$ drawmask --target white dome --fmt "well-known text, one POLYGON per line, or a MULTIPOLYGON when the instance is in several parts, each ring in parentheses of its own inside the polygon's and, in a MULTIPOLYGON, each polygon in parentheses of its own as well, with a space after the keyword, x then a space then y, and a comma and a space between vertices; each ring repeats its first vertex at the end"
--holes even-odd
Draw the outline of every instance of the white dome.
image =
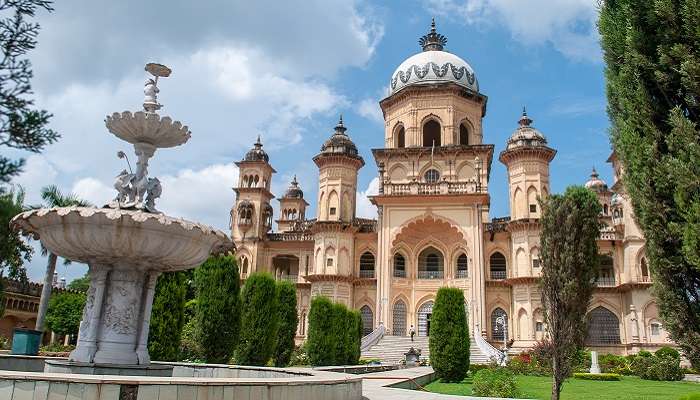
POLYGON ((389 95, 394 94, 406 86, 447 82, 452 82, 471 90, 475 92, 479 92, 478 83, 474 71, 468 63, 459 57, 449 52, 437 50, 428 50, 414 55, 405 60, 393 73, 390 83, 389 95))

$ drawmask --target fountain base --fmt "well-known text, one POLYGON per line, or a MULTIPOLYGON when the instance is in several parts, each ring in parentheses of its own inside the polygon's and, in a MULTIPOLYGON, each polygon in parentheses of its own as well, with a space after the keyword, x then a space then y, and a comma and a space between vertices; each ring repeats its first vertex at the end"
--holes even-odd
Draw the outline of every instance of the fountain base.
POLYGON ((142 365, 127 365, 105 364, 86 363, 64 360, 45 360, 44 373, 76 374, 103 375, 138 376, 172 377, 173 372, 173 366, 160 364, 142 365))

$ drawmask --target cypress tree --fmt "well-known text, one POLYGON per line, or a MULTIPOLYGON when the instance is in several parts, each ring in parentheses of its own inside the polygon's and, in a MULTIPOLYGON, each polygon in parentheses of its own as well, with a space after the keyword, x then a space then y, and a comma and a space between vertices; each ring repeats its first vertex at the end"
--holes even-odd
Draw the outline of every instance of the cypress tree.
POLYGON ((273 277, 268 273, 257 272, 247 278, 242 291, 242 308, 240 338, 236 352, 236 360, 238 364, 262 366, 267 364, 273 354, 278 333, 278 303, 276 283, 273 277))
POLYGON ((274 356, 274 364, 278 367, 284 367, 288 365, 293 351, 295 347, 295 339, 298 322, 297 309, 297 301, 296 288, 293 283, 285 281, 280 281, 277 283, 278 313, 279 326, 274 356))
POLYGON ((582 187, 568 187, 564 195, 551 195, 545 201, 541 201, 542 216, 540 220, 542 231, 540 238, 541 248, 542 273, 540 281, 541 294, 545 320, 548 328, 549 340, 547 344, 550 350, 553 371, 552 400, 559 399, 562 383, 570 374, 577 349, 582 345, 585 337, 586 313, 594 290, 599 261, 597 242, 600 225, 598 219, 601 207, 594 192, 582 187))
POLYGON ((164 273, 158 279, 153 302, 148 342, 148 349, 152 359, 160 361, 178 361, 180 341, 185 318, 184 314, 187 289, 186 273, 180 271, 164 273))
POLYGON ((308 319, 308 335, 306 344, 309 360, 312 366, 325 366, 334 365, 336 344, 332 333, 335 319, 333 317, 334 309, 333 304, 327 297, 319 296, 312 299, 308 319))
POLYGON ((240 323, 240 290, 239 271, 234 257, 229 255, 216 255, 211 257, 203 264, 195 270, 196 303, 195 312, 195 336, 205 361, 211 363, 228 363, 232 356, 238 342, 240 323))
POLYGON ((460 289, 443 287, 438 290, 431 318, 429 342, 431 364, 437 375, 444 382, 461 382, 465 377, 469 368, 469 351, 470 345, 468 325, 466 317, 464 294, 460 289))
POLYGON ((700 367, 700 183, 700 133, 697 128, 700 118, 700 0, 607 0, 602 3, 599 26, 606 67, 608 110, 612 125, 610 133, 614 148, 624 168, 623 182, 646 241, 646 252, 653 281, 653 287, 664 326, 695 367, 700 367))
POLYGON ((363 335, 361 313, 357 310, 350 310, 348 316, 349 324, 348 333, 350 337, 349 343, 350 347, 348 350, 348 358, 346 362, 349 365, 358 365, 361 354, 361 339, 363 335))

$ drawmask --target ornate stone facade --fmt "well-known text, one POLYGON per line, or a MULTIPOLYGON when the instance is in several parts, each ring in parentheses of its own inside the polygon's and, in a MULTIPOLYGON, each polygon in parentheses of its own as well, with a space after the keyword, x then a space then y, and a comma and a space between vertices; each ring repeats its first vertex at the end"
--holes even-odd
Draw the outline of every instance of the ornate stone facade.
MULTIPOLYGON (((355 200, 358 171, 364 164, 341 121, 314 161, 319 168, 317 217, 309 220, 305 215, 306 204, 296 178, 280 202, 283 215, 278 221, 279 232, 272 232, 263 215, 271 210, 269 184, 273 170, 267 156, 239 162, 241 176, 232 215, 232 231, 244 277, 252 270, 270 270, 276 277, 298 283, 299 340, 305 338, 310 297, 323 295, 361 311, 367 334, 383 323, 389 335, 407 335, 409 326, 415 326, 419 336, 429 335, 432 307, 437 289, 446 285, 464 290, 472 335, 481 336, 498 348, 511 339, 516 350, 531 347, 546 334, 537 282, 541 272, 539 259, 540 213, 538 199, 551 193, 549 164, 556 154, 525 111, 498 159, 507 167, 510 217, 490 218, 489 184, 495 146, 483 142, 482 120, 486 111, 487 97, 478 91, 474 76, 469 80, 441 71, 433 81, 403 80, 400 73, 393 74, 390 82, 400 81, 380 103, 385 121, 385 147, 372 150, 380 181, 379 193, 369 198, 377 208, 377 221, 355 218, 355 200)), ((629 353, 644 348, 652 349, 669 343, 650 292, 650 278, 645 259, 643 237, 633 218, 631 206, 619 180, 622 170, 614 154, 609 159, 615 171, 615 184, 610 188, 594 173, 585 185, 596 192, 604 208, 599 218, 604 223, 599 242, 603 268, 589 311, 590 327, 587 344, 606 352, 629 353)), ((430 34, 443 37, 419 54, 425 65, 438 65, 443 56, 446 39, 432 29, 430 34)), ((464 64, 465 70, 473 71, 462 59, 449 55, 464 64)), ((261 151, 259 141, 251 152, 261 151)))

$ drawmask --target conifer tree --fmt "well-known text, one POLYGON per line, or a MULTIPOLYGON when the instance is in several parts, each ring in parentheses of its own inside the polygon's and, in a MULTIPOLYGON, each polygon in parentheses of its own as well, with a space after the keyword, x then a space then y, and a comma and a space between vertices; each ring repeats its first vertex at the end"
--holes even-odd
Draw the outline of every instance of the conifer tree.
POLYGON ((335 361, 336 338, 332 335, 333 329, 334 318, 330 318, 333 314, 333 304, 327 297, 319 296, 312 299, 308 319, 308 335, 306 345, 310 363, 314 366, 324 366, 333 365, 335 361))
POLYGON ((296 288, 293 283, 286 281, 279 281, 277 284, 278 310, 278 316, 279 326, 274 355, 274 362, 276 367, 284 367, 288 365, 293 351, 295 347, 295 339, 298 322, 297 311, 297 299, 296 288))
POLYGON ((205 361, 211 363, 229 363, 238 342, 240 323, 240 290, 239 271, 234 257, 229 255, 217 255, 211 257, 203 264, 195 270, 196 303, 194 320, 195 336, 205 361))
POLYGON ((599 26, 606 67, 608 110, 612 125, 610 133, 614 148, 624 168, 623 182, 632 204, 637 222, 643 231, 646 242, 646 251, 661 318, 672 339, 678 344, 694 366, 700 367, 700 134, 698 127, 700 118, 700 0, 607 0, 602 3, 599 26))
POLYGON ((586 313, 593 292, 598 271, 599 259, 597 241, 600 227, 598 217, 601 207, 594 192, 582 187, 568 187, 564 195, 551 195, 545 200, 540 202, 542 213, 541 220, 542 232, 540 237, 542 274, 540 284, 544 316, 548 329, 549 342, 547 343, 552 357, 553 381, 551 399, 558 400, 564 379, 570 375, 572 364, 576 351, 585 339, 586 313))
POLYGON ((242 291, 241 322, 240 337, 236 352, 236 362, 241 365, 265 366, 273 355, 278 333, 278 301, 276 284, 274 278, 268 273, 257 272, 247 278, 242 291))
POLYGON ((160 361, 177 361, 179 356, 180 341, 185 318, 184 314, 187 288, 186 273, 179 270, 179 272, 166 272, 158 278, 153 302, 148 343, 148 349, 152 359, 160 361))
POLYGON ((438 290, 431 318, 429 344, 431 359, 431 364, 439 378, 446 382, 461 382, 465 377, 469 368, 470 343, 468 325, 466 317, 464 294, 461 289, 443 287, 438 290))

